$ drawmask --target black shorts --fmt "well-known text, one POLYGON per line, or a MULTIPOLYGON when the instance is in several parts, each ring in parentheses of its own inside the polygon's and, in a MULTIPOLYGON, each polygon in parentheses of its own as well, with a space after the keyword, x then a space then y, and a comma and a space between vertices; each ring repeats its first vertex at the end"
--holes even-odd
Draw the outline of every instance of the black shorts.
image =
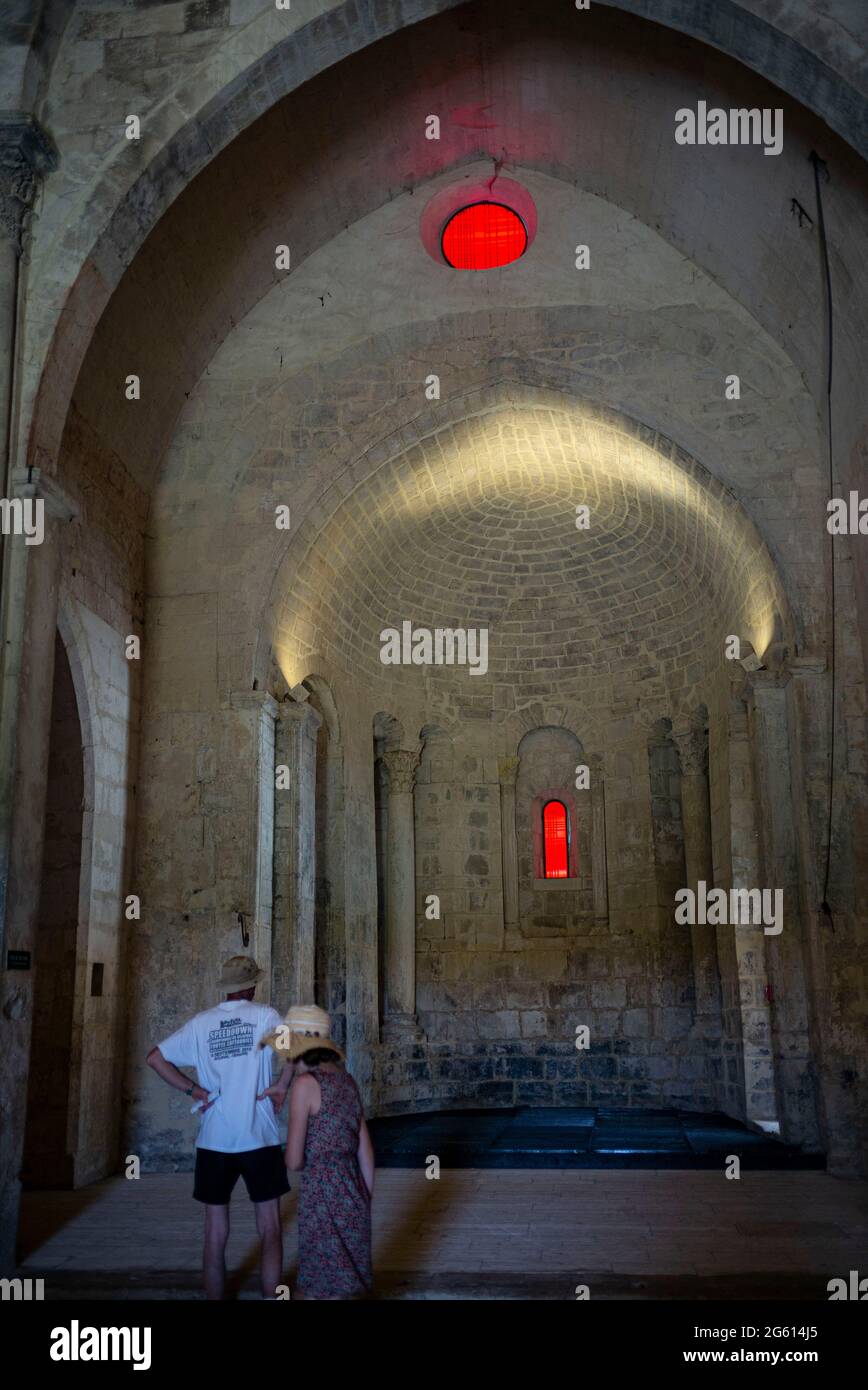
POLYGON ((251 1201, 258 1203, 275 1199, 290 1191, 284 1160, 284 1147, 280 1144, 247 1151, 231 1153, 197 1148, 193 1196, 195 1200, 210 1205, 225 1205, 229 1203, 231 1195, 239 1177, 243 1177, 251 1201))

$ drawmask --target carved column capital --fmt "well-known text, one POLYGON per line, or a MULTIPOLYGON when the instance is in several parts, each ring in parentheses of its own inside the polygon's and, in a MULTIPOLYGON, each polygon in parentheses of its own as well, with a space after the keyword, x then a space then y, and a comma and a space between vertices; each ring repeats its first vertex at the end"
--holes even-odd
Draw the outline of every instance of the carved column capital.
POLYGON ((278 705, 274 698, 266 691, 258 691, 232 692, 230 696, 230 703, 233 709, 258 711, 267 715, 273 720, 277 717, 278 705))
POLYGON ((12 243, 18 255, 22 252, 27 216, 33 204, 39 182, 45 175, 57 167, 58 159, 54 145, 45 131, 30 115, 20 112, 0 112, 0 235, 12 243))
POLYGON ((757 697, 761 699, 769 692, 784 688, 793 680, 809 680, 824 676, 828 668, 826 659, 822 652, 794 655, 781 642, 768 649, 772 653, 767 666, 746 675, 742 697, 749 703, 756 703, 757 697))
POLYGON ((825 657, 821 654, 808 654, 803 656, 788 656, 782 668, 782 676, 785 684, 794 679, 801 680, 813 680, 825 676, 827 669, 827 663, 825 657))
POLYGON ((696 777, 707 775, 708 734, 706 729, 694 726, 672 730, 672 738, 678 748, 683 776, 696 777))
POLYGON ((648 749, 667 748, 671 746, 673 736, 670 729, 662 729, 656 728, 649 731, 647 742, 648 749))
POLYGON ((288 724, 296 724, 301 733, 315 741, 322 722, 322 715, 311 705, 289 701, 282 701, 277 706, 277 717, 288 724))
POLYGON ((497 764, 499 781, 502 786, 515 787, 521 759, 517 757, 499 758, 497 764))
POLYGON ((389 776, 389 794, 411 793, 414 789, 415 777, 419 759, 419 752, 401 749, 393 749, 385 751, 381 758, 389 776))
POLYGON ((747 706, 755 708, 766 701, 777 699, 777 692, 783 691, 790 678, 789 669, 774 671, 762 669, 757 671, 749 673, 746 680, 745 697, 747 706))

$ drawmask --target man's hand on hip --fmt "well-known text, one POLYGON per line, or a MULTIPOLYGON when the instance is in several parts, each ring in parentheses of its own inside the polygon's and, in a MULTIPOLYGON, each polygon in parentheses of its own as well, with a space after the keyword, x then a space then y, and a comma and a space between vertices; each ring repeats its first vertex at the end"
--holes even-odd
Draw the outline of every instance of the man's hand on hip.
POLYGON ((204 1114, 215 1102, 209 1100, 209 1092, 203 1088, 197 1085, 192 1088, 191 1097, 194 1102, 204 1102, 201 1106, 197 1113, 200 1115, 204 1114))
POLYGON ((288 1091, 288 1086, 277 1084, 269 1087, 257 1096, 257 1100, 262 1100, 267 1098, 271 1099, 276 1114, 279 1114, 285 1101, 288 1091))

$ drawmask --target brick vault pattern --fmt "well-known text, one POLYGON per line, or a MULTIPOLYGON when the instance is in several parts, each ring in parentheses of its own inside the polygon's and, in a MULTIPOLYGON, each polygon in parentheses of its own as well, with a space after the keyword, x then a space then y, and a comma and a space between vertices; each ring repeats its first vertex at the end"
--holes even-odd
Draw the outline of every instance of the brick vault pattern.
POLYGON ((691 460, 674 461, 628 432, 574 411, 507 407, 439 432, 382 466, 339 504, 296 563, 286 562, 279 582, 286 596, 277 627, 276 648, 291 680, 301 677, 314 653, 401 703, 400 686, 427 683, 436 706, 438 687, 456 682, 454 669, 382 668, 380 631, 408 620, 421 627, 490 627, 488 676, 464 680, 461 699, 510 709, 544 698, 577 703, 590 715, 622 700, 682 699, 720 661, 725 634, 741 633, 763 650, 772 636, 775 609, 786 607, 769 559, 731 497, 691 460), (577 528, 577 505, 589 507, 588 530, 577 528))

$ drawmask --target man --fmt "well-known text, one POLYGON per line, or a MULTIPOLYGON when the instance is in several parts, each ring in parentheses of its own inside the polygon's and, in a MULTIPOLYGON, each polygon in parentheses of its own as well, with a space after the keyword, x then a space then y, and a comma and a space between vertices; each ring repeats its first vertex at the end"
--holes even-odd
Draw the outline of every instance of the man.
POLYGON ((276 1084, 271 1087, 271 1050, 258 1046, 264 1034, 283 1024, 281 1016, 270 1006, 254 1003, 255 986, 264 974, 251 957, 235 956, 226 961, 217 984, 226 1000, 195 1016, 148 1053, 147 1063, 168 1084, 201 1103, 193 1197, 205 1206, 204 1282, 207 1299, 221 1300, 225 1283, 225 1251, 229 1233, 229 1200, 240 1175, 255 1207, 257 1229, 261 1240, 261 1283, 264 1298, 274 1299, 282 1277, 282 1234, 279 1209, 281 1196, 289 1190, 276 1117, 283 1105, 294 1068, 285 1064, 276 1084), (195 1067, 199 1084, 195 1084, 178 1068, 195 1067))

